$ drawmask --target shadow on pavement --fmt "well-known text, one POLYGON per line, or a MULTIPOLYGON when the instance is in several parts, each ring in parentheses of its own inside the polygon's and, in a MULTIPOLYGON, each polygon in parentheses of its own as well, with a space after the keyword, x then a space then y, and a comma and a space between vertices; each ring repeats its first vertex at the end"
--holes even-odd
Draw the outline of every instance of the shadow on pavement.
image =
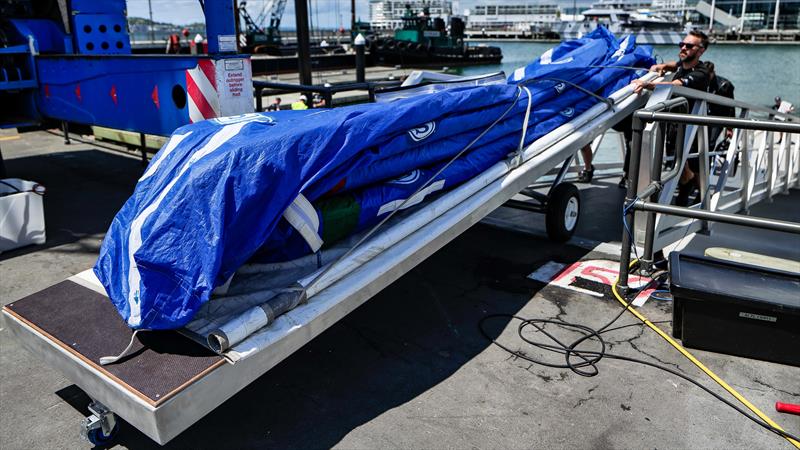
MULTIPOLYGON (((0 254, 0 261, 74 242, 87 237, 105 233, 114 216, 131 194, 137 181, 144 169, 139 161, 128 157, 94 149, 84 144, 76 143, 71 146, 74 150, 8 159, 5 162, 9 177, 31 180, 45 186, 47 190, 44 197, 45 221, 47 240, 45 244, 24 247, 0 254)), ((91 246, 85 251, 97 253, 97 247, 91 246)))
MULTIPOLYGON (((353 430, 397 406, 411 401, 451 376, 491 344, 478 331, 478 321, 489 313, 517 313, 543 285, 525 277, 546 261, 570 262, 582 258, 588 250, 551 244, 522 235, 478 225, 373 298, 170 442, 165 448, 331 448, 353 430)), ((128 448, 161 448, 125 422, 118 438, 119 443, 128 448)), ((508 323, 502 320, 492 320, 487 327, 492 336, 498 336, 508 323)), ((472 389, 485 389, 477 384, 472 389)))

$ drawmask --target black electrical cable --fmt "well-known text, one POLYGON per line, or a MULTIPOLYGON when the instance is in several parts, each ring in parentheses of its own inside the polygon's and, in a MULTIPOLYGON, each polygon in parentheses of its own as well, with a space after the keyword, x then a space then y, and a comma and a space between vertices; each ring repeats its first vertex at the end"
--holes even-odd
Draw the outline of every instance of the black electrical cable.
POLYGON ((601 334, 633 326, 641 326, 645 323, 635 323, 609 328, 613 324, 630 308, 631 302, 627 301, 628 305, 621 310, 614 318, 597 330, 582 324, 568 322, 558 319, 528 319, 511 314, 491 314, 483 317, 479 322, 479 329, 482 335, 493 344, 499 347, 515 357, 543 366, 555 368, 567 368, 579 375, 589 377, 599 375, 597 364, 604 358, 608 358, 637 363, 656 368, 677 376, 695 385, 765 429, 774 433, 779 436, 799 441, 798 437, 776 428, 756 417, 689 376, 668 367, 644 360, 606 352, 606 343, 601 334), (495 318, 509 318, 519 320, 520 324, 517 330, 519 338, 531 345, 544 350, 564 355, 566 360, 564 364, 555 363, 537 359, 518 351, 513 350, 502 344, 488 334, 484 327, 485 322, 495 318), (552 324, 583 333, 583 335, 568 345, 564 343, 543 328, 540 324, 552 324), (556 345, 535 341, 523 335, 524 329, 530 325, 553 341, 556 345), (600 345, 600 351, 577 349, 579 345, 593 337, 600 345), (582 361, 572 361, 577 357, 582 361), (592 369, 582 369, 588 367, 592 369))

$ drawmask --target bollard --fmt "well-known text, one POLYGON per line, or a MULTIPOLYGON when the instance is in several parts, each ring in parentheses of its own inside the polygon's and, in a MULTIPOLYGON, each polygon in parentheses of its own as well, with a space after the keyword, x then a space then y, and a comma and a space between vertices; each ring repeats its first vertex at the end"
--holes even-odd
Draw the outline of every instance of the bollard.
POLYGON ((356 52, 356 82, 362 83, 365 82, 365 48, 366 40, 363 35, 359 33, 354 40, 354 45, 356 52))

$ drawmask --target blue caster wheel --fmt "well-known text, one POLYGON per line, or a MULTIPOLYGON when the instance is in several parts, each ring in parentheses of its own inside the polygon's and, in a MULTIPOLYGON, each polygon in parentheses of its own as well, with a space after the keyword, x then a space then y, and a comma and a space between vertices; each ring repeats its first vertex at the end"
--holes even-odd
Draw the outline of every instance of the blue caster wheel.
POLYGON ((98 446, 105 446, 111 443, 115 438, 119 430, 119 425, 117 423, 108 435, 104 434, 102 428, 98 427, 88 431, 87 438, 93 445, 98 446))

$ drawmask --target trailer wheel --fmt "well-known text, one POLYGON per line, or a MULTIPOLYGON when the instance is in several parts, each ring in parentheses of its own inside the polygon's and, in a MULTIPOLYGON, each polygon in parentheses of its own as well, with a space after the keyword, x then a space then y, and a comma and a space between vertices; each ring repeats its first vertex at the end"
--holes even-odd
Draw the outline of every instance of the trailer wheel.
POLYGON ((117 422, 109 435, 104 435, 102 428, 96 428, 89 430, 87 434, 87 438, 89 442, 96 446, 100 447, 105 446, 111 443, 116 437, 117 433, 119 430, 119 425, 117 422))
POLYGON ((553 189, 547 202, 546 223, 546 229, 548 237, 553 241, 558 242, 565 242, 571 238, 576 229, 580 213, 580 197, 578 189, 574 184, 568 183, 560 183, 553 189))
POLYGON ((119 430, 119 422, 114 413, 98 401, 94 401, 88 405, 88 409, 91 414, 80 422, 80 433, 83 438, 98 447, 103 447, 107 446, 113 442, 119 430))

